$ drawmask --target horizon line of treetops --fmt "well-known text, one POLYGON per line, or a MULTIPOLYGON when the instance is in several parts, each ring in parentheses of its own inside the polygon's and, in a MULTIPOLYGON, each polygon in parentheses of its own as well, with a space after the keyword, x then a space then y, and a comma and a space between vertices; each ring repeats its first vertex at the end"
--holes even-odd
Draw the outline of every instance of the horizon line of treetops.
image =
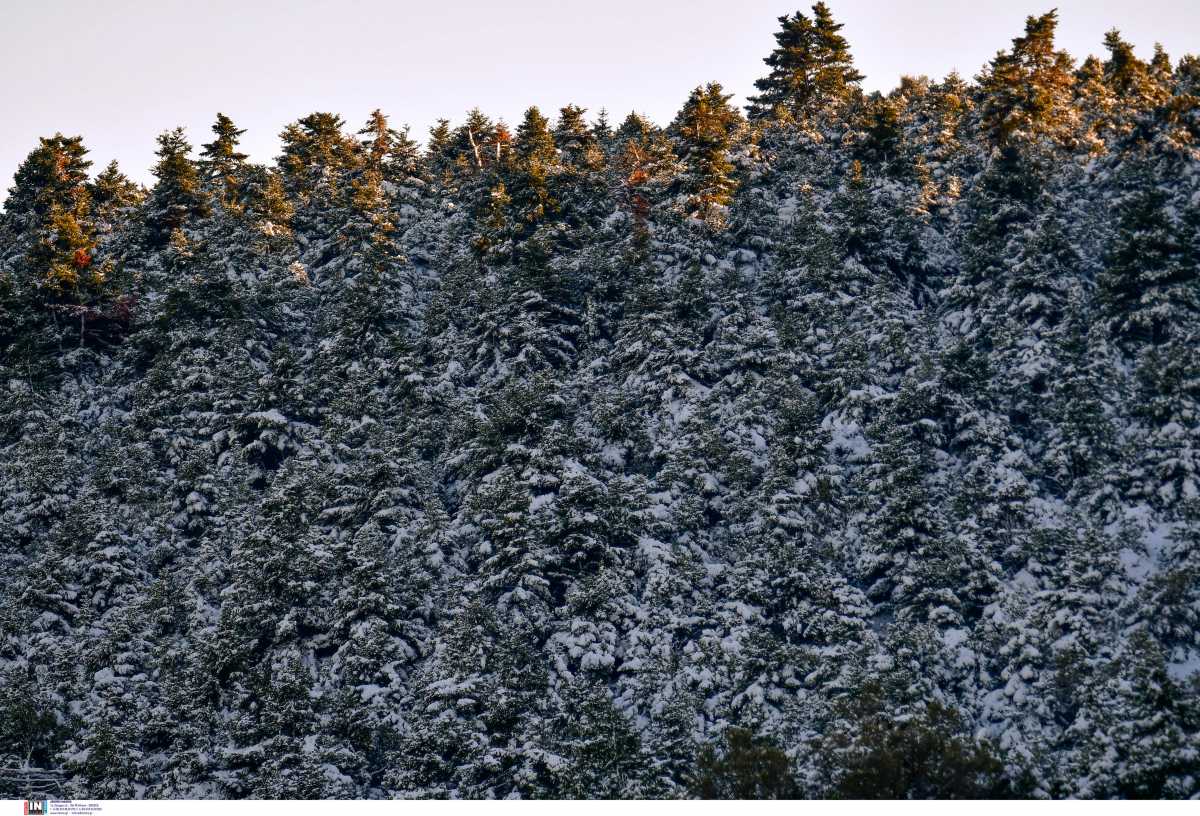
MULTIPOLYGON (((252 163, 237 148, 242 131, 225 114, 217 114, 213 141, 203 144, 197 161, 182 127, 160 134, 150 189, 130 181, 113 161, 91 181, 82 136, 44 137, 18 169, 0 220, 0 236, 30 241, 24 270, 0 269, 0 297, 24 292, 43 304, 86 306, 111 298, 115 269, 96 258, 98 235, 139 212, 150 246, 164 246, 175 230, 218 209, 286 232, 296 205, 308 203, 319 184, 342 186, 341 201, 362 212, 386 200, 385 185, 415 179, 472 202, 474 214, 486 220, 490 207, 511 206, 530 224, 561 210, 549 190, 549 179, 565 173, 598 175, 637 222, 649 209, 654 191, 677 202, 682 213, 720 229, 740 179, 737 155, 780 133, 839 143, 852 153, 855 167, 873 165, 910 178, 926 171, 920 149, 906 143, 905 122, 917 108, 934 121, 936 132, 926 138, 936 143, 973 141, 1010 158, 1045 148, 1086 158, 1104 153, 1110 141, 1128 137, 1163 138, 1188 150, 1200 142, 1200 58, 1187 54, 1175 64, 1159 45, 1150 61, 1140 59, 1115 28, 1105 36, 1106 60, 1091 56, 1078 65, 1066 51, 1055 49, 1056 10, 1027 18, 1025 33, 989 61, 971 85, 954 72, 940 82, 906 76, 889 94, 863 92, 848 44, 827 5, 818 1, 810 13, 780 16, 775 49, 763 60, 771 70, 757 82, 744 116, 718 82, 698 86, 666 129, 633 112, 614 130, 604 111, 590 124, 582 107, 567 104, 553 124, 534 105, 514 132, 475 108, 457 128, 442 118, 431 130, 424 150, 376 109, 356 137, 345 133, 341 116, 317 111, 285 127, 281 153, 274 168, 252 163)), ((389 220, 381 215, 377 226, 386 233, 389 220)))

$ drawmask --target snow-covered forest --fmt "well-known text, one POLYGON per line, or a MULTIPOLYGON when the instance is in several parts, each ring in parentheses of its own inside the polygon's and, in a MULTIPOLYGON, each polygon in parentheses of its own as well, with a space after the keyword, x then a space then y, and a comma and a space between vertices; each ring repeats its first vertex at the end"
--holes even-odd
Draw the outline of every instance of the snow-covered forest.
POLYGON ((211 135, 161 134, 153 187, 134 184, 113 164, 93 174, 82 137, 46 136, 17 170, 0 221, 0 792, 106 797, 1198 797, 1200 784, 1200 58, 1138 53, 1115 30, 1082 62, 1055 48, 1055 13, 1035 18, 974 77, 907 78, 890 94, 866 93, 836 19, 821 5, 785 18, 746 111, 717 83, 698 86, 669 125, 577 108, 529 112, 512 128, 476 109, 416 140, 376 111, 363 125, 319 112, 286 126, 277 163, 258 166, 239 151, 237 124, 219 115, 211 135))

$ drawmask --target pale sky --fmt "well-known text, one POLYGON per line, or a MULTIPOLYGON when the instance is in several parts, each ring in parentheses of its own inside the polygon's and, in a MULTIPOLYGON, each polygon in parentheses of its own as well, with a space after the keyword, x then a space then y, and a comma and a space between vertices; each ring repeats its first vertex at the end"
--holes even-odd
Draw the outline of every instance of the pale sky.
MULTIPOLYGON (((777 0, 506 0, 502 2, 347 0, 0 0, 0 198, 4 197, 16 167, 43 134, 83 134, 96 172, 114 157, 134 179, 149 182, 156 134, 177 124, 185 126, 194 145, 207 141, 217 110, 247 129, 242 146, 256 161, 272 161, 278 150, 278 134, 286 124, 314 110, 339 112, 355 131, 377 106, 421 141, 438 116, 457 122, 474 105, 515 125, 524 109, 535 103, 549 116, 569 102, 589 108, 589 116, 606 106, 614 123, 635 109, 666 125, 695 85, 718 80, 741 102, 764 71, 779 16, 811 5, 777 0)), ((911 0, 901 3, 828 0, 870 89, 891 89, 902 73, 940 78, 954 68, 968 78, 1023 30, 1025 16, 1049 10, 1056 0, 911 0)), ((1059 0, 1059 44, 1078 58, 1102 51, 1103 32, 1117 26, 1146 59, 1159 40, 1174 58, 1200 50, 1200 15, 1193 0, 1059 0)))

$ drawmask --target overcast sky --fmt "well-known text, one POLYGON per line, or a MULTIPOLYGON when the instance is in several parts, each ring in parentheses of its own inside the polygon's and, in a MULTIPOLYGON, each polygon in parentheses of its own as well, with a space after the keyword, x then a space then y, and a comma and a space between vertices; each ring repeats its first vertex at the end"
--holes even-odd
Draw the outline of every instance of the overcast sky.
MULTIPOLYGON (((315 110, 339 112, 355 130, 377 106, 420 139, 438 116, 457 121, 474 105, 513 124, 528 105, 537 103, 548 115, 570 101, 595 111, 606 106, 614 120, 635 108, 666 124, 695 85, 716 79, 741 101, 764 70, 761 59, 771 51, 778 16, 809 6, 762 0, 507 0, 500 2, 349 0, 0 0, 0 198, 18 164, 44 134, 83 134, 96 170, 115 157, 132 177, 149 182, 156 133, 177 125, 185 125, 194 144, 208 141, 215 112, 224 111, 247 130, 243 145, 256 161, 272 160, 283 125, 315 110)), ((890 89, 902 73, 941 77, 953 69, 972 77, 985 62, 1021 32, 1026 14, 1045 12, 1054 1, 916 0, 900 3, 829 0, 870 89, 890 89)), ((1101 50, 1103 32, 1117 26, 1146 59, 1160 40, 1173 58, 1200 51, 1200 15, 1193 0, 1059 0, 1059 44, 1079 58, 1101 50)))

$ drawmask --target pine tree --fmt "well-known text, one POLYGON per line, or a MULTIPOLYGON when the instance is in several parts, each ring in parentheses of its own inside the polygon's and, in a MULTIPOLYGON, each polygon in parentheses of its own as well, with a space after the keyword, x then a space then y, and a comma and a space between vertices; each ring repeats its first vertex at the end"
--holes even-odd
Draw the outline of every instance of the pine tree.
POLYGON ((440 118, 430 130, 426 146, 425 158, 435 175, 443 178, 453 168, 453 139, 449 120, 440 118))
POLYGON ((1117 231, 1106 255, 1105 268, 1098 280, 1099 295, 1105 307, 1109 327, 1114 336, 1126 341, 1162 344, 1188 324, 1200 308, 1200 277, 1197 273, 1196 232, 1200 220, 1193 215, 1182 219, 1170 210, 1166 195, 1146 179, 1121 201, 1117 214, 1117 231))
POLYGON ((671 145, 664 134, 643 117, 630 112, 614 135, 616 156, 610 168, 618 174, 616 180, 619 190, 618 205, 631 214, 632 231, 637 246, 644 249, 647 238, 647 219, 656 200, 664 193, 673 176, 676 162, 671 145))
POLYGON ((88 153, 80 137, 56 136, 39 140, 41 145, 30 154, 18 169, 5 206, 4 224, 17 246, 24 249, 18 275, 3 282, 9 297, 54 301, 60 299, 77 302, 87 297, 88 290, 103 282, 103 274, 93 263, 95 241, 91 219, 91 200, 87 172, 92 163, 83 157, 88 153))
MULTIPOLYGON (((556 192, 555 197, 560 203, 564 219, 571 229, 592 230, 599 226, 602 219, 610 214, 606 187, 608 182, 604 172, 606 160, 600 137, 587 124, 583 116, 586 110, 574 105, 562 108, 554 129, 554 137, 559 153, 562 170, 555 181, 556 192)), ((580 236, 574 240, 588 241, 588 237, 580 236)))
POLYGON ((847 42, 839 33, 843 25, 835 22, 825 3, 819 2, 812 7, 812 19, 799 12, 778 18, 782 29, 775 34, 777 48, 763 61, 772 69, 768 76, 754 82, 760 94, 750 98, 749 117, 754 120, 785 115, 796 121, 802 121, 829 106, 835 107, 851 98, 863 76, 854 67, 847 42))
POLYGON ((1075 106, 1079 109, 1083 134, 1083 143, 1092 154, 1101 154, 1109 148, 1109 141, 1122 132, 1118 118, 1118 99, 1106 80, 1104 65, 1097 57, 1089 56, 1081 65, 1075 76, 1075 106))
POLYGON ((207 189, 224 208, 237 210, 241 202, 247 156, 237 150, 238 142, 245 130, 236 128, 231 119, 222 113, 218 113, 212 130, 216 137, 214 141, 204 145, 198 165, 203 182, 207 189))
POLYGON ((113 160, 96 177, 91 186, 91 197, 95 220, 100 228, 111 232, 126 225, 122 222, 131 215, 131 210, 144 200, 144 189, 129 179, 120 169, 117 162, 113 160))
POLYGON ((319 112, 309 115, 288 126, 281 135, 283 147, 279 162, 288 192, 303 202, 335 197, 341 174, 357 164, 357 143, 343 132, 344 120, 334 113, 319 112))
POLYGON ((498 138, 502 129, 476 107, 469 112, 466 121, 454 131, 453 141, 454 159, 458 172, 465 174, 478 173, 495 164, 503 158, 503 142, 498 138))
POLYGON ((596 120, 592 127, 592 134, 599 144, 602 150, 606 148, 614 134, 609 119, 609 114, 607 108, 601 108, 597 115, 596 120))
POLYGON ((151 242, 160 247, 170 240, 174 232, 188 226, 195 220, 210 215, 209 197, 201 185, 198 167, 190 157, 191 148, 181 127, 161 134, 158 138, 159 147, 156 155, 160 158, 153 171, 157 180, 146 202, 147 218, 151 242))
POLYGON ((530 236, 542 222, 552 217, 558 211, 558 203, 551 195, 551 176, 559 171, 558 154, 548 121, 535 106, 528 109, 517 131, 514 146, 515 171, 507 191, 513 206, 518 226, 514 238, 518 241, 530 236))
POLYGON ((549 728, 541 729, 549 740, 545 773, 546 780, 538 794, 566 799, 627 798, 647 795, 646 760, 637 731, 616 708, 608 690, 597 684, 577 680, 564 688, 562 706, 552 714, 549 728))
POLYGON ((1119 30, 1113 29, 1105 34, 1104 45, 1110 56, 1103 64, 1103 74, 1105 82, 1118 101, 1121 113, 1120 127, 1122 132, 1128 132, 1134 125, 1133 119, 1164 103, 1169 95, 1169 88, 1161 74, 1157 75, 1153 68, 1135 55, 1132 44, 1122 39, 1119 30))
POLYGON ((597 161, 595 134, 589 129, 583 116, 586 110, 575 105, 568 105, 561 109, 554 130, 555 144, 562 155, 564 163, 570 166, 584 167, 597 161))
POLYGON ((1076 111, 1071 101, 1074 82, 1072 59, 1065 51, 1055 51, 1054 37, 1058 22, 1056 10, 1038 17, 1028 16, 1024 35, 1013 40, 1011 52, 1000 51, 978 78, 983 99, 980 123, 994 146, 1006 150, 1034 144, 1043 136, 1053 143, 1069 144, 1077 132, 1076 111))
POLYGON ((742 124, 741 116, 727 103, 730 97, 717 82, 694 89, 672 125, 683 172, 676 183, 684 197, 685 213, 717 227, 725 222, 725 210, 737 185, 729 153, 734 146, 742 124))

